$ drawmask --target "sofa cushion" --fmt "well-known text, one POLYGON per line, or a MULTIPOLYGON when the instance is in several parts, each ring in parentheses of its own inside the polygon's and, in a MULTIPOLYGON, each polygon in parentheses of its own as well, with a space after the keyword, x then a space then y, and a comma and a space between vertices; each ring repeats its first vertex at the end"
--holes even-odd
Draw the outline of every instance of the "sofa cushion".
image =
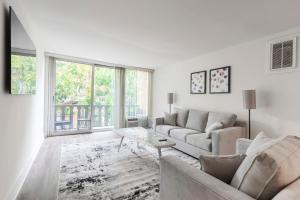
POLYGON ((289 184, 296 180, 300 175, 300 169, 299 165, 300 155, 300 138, 295 136, 288 136, 284 138, 279 140, 269 142, 270 145, 265 144, 262 146, 266 146, 261 152, 257 152, 247 155, 247 156, 239 167, 234 176, 231 182, 231 185, 236 188, 254 198, 260 200, 271 199, 281 190, 289 184))
POLYGON ((237 115, 229 113, 212 112, 209 112, 208 116, 208 120, 206 126, 206 127, 210 127, 213 123, 218 122, 222 122, 224 126, 224 128, 230 127, 234 126, 235 123, 237 118, 237 115))
POLYGON ((190 110, 179 109, 181 108, 176 108, 174 109, 177 114, 177 116, 176 125, 181 127, 185 127, 187 122, 189 111, 190 110))
POLYGON ((208 116, 208 112, 201 111, 192 109, 189 112, 188 118, 186 126, 186 128, 188 128, 200 131, 200 132, 204 132, 207 122, 208 116))
POLYGON ((245 157, 245 155, 236 154, 236 155, 217 156, 213 155, 200 155, 200 158, 199 158, 201 166, 201 170, 215 177, 224 182, 229 184, 231 182, 232 178, 234 175, 239 166, 245 157))
POLYGON ((186 138, 188 135, 200 133, 200 132, 195 130, 182 128, 180 129, 174 129, 170 130, 170 137, 186 142, 186 138))
POLYGON ((272 200, 299 200, 300 196, 300 178, 298 178, 298 179, 286 187, 277 194, 272 200))
POLYGON ((165 114, 164 120, 164 124, 167 125, 176 126, 177 113, 172 113, 174 114, 166 113, 165 111, 164 116, 165 114))
POLYGON ((167 136, 169 136, 169 134, 170 130, 175 129, 181 129, 181 127, 174 126, 168 125, 159 125, 157 126, 156 127, 156 132, 163 134, 167 136))
POLYGON ((206 138, 204 133, 200 133, 202 134, 198 134, 188 135, 186 138, 186 142, 191 145, 208 151, 211 152, 212 148, 212 140, 206 138))

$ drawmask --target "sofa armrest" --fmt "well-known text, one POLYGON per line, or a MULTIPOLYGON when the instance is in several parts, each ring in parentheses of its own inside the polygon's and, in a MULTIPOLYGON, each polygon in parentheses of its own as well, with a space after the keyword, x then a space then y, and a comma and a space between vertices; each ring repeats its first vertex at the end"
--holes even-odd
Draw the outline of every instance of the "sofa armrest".
POLYGON ((164 118, 162 117, 158 118, 155 118, 154 121, 154 129, 156 132, 156 126, 159 125, 163 125, 164 123, 164 118))
POLYGON ((228 128, 227 128, 216 130, 212 132, 212 154, 215 155, 226 155, 235 154, 236 139, 245 137, 246 133, 246 129, 243 127, 230 127, 228 128))
POLYGON ((239 138, 238 140, 237 138, 236 145, 236 153, 239 154, 246 154, 246 152, 248 148, 252 141, 252 140, 244 138, 239 138))
POLYGON ((199 169, 193 167, 185 162, 174 156, 166 156, 161 158, 160 163, 160 200, 192 200, 196 199, 201 200, 242 200, 254 200, 253 198, 241 192, 227 184, 212 176, 203 172, 199 169))

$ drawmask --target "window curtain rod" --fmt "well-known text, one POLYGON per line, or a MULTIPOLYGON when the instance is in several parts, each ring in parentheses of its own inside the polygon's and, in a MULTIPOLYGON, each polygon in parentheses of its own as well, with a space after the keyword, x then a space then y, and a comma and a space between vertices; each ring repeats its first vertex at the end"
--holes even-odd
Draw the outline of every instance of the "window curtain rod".
POLYGON ((45 56, 67 61, 75 62, 83 64, 86 64, 100 66, 114 68, 121 68, 137 70, 150 72, 154 72, 154 69, 151 69, 139 67, 116 64, 100 61, 89 59, 87 59, 76 57, 64 55, 52 53, 50 52, 45 52, 45 56))

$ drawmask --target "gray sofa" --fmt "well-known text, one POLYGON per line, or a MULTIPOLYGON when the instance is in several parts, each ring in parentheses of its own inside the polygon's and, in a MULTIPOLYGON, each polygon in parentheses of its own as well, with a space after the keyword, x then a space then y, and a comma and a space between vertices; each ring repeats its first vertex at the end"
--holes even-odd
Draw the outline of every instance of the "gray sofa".
POLYGON ((237 115, 229 113, 209 112, 201 111, 192 109, 188 110, 176 109, 177 117, 176 124, 171 125, 165 123, 165 118, 156 118, 154 122, 154 129, 156 133, 168 139, 176 142, 175 148, 184 152, 192 156, 197 158, 201 155, 209 154, 218 155, 222 155, 233 154, 235 151, 235 145, 236 139, 246 137, 246 130, 244 126, 240 123, 236 121, 237 115), (205 128, 216 122, 223 122, 224 128, 218 130, 212 131, 211 138, 206 138, 205 133, 205 128))
MULTIPOLYGON (((165 156, 160 159, 160 200, 204 200, 253 200, 255 199, 216 178, 186 163, 180 159, 174 156, 165 156)), ((291 184, 281 190, 272 200, 298 200, 300 196, 300 178, 299 178, 291 184)), ((237 153, 244 154, 252 141, 247 139, 242 138, 237 140, 236 147, 237 153)))

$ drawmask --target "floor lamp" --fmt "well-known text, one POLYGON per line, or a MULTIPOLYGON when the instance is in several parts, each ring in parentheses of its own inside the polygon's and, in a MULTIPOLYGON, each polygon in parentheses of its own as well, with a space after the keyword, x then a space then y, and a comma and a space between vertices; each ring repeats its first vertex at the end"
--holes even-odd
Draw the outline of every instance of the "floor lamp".
POLYGON ((169 113, 171 113, 171 105, 173 104, 174 98, 174 93, 168 93, 167 96, 167 105, 168 103, 170 107, 169 108, 169 113))
POLYGON ((244 109, 248 109, 248 134, 250 140, 251 138, 251 111, 252 109, 256 109, 256 91, 254 90, 243 90, 244 109))

